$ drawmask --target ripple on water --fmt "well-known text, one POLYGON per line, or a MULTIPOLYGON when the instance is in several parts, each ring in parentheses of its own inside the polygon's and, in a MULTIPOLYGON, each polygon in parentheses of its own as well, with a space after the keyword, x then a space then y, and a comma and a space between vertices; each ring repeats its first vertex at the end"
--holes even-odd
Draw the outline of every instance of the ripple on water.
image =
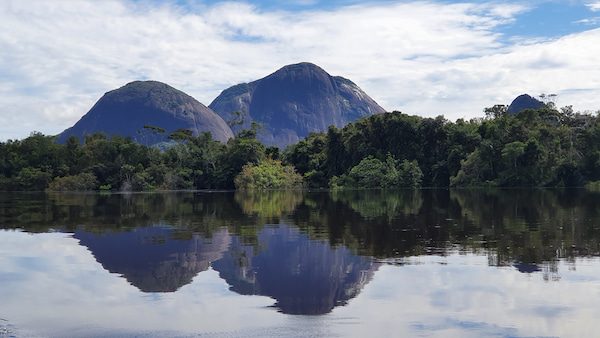
POLYGON ((6 319, 0 318, 0 337, 5 338, 11 337, 16 337, 16 334, 14 330, 14 328, 11 324, 10 325, 6 319))

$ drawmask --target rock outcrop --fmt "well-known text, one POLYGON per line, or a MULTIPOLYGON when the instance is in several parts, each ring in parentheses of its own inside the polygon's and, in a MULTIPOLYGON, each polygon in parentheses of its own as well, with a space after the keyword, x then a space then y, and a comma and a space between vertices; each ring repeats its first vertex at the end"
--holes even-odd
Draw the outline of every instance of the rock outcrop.
POLYGON ((266 144, 282 147, 295 143, 312 132, 323 132, 331 125, 340 127, 364 117, 386 112, 386 111, 349 79, 329 75, 325 70, 311 63, 301 63, 287 66, 264 78, 250 83, 239 84, 223 91, 209 106, 227 121, 240 120, 234 113, 241 112, 241 123, 232 125, 233 131, 249 128, 252 122, 260 123, 259 139, 266 144))
POLYGON ((544 107, 545 105, 544 103, 531 96, 527 94, 519 95, 516 99, 515 98, 509 106, 507 112, 510 114, 517 114, 524 110, 531 109, 539 109, 544 107))
POLYGON ((171 133, 179 129, 187 129, 192 131, 195 136, 203 132, 211 132, 213 139, 224 142, 235 135, 223 119, 210 109, 199 102, 192 97, 164 83, 153 81, 134 81, 120 88, 107 93, 72 127, 60 134, 58 138, 59 142, 65 142, 70 136, 76 136, 81 140, 87 135, 100 132, 110 136, 119 136, 130 137, 141 144, 150 145, 165 141, 171 133), (153 129, 147 128, 149 126, 158 128, 153 129))

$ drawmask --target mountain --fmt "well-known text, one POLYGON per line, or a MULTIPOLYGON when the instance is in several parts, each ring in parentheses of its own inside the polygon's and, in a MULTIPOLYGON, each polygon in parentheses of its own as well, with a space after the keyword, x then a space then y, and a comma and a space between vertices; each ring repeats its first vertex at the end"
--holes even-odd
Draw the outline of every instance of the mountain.
POLYGON ((115 90, 106 93, 73 127, 69 128, 59 135, 58 142, 64 142, 71 136, 75 136, 81 139, 86 135, 101 132, 109 136, 118 135, 132 138, 142 144, 150 145, 165 141, 170 133, 178 129, 190 129, 194 135, 204 132, 210 132, 215 140, 225 142, 234 136, 232 131, 222 118, 192 97, 164 83, 153 81, 135 81, 115 90), (153 126, 165 129, 164 133, 154 133, 149 129, 144 128, 144 126, 153 126))
POLYGON ((510 114, 515 114, 519 113, 524 110, 531 109, 539 109, 544 107, 544 103, 527 94, 519 95, 516 99, 515 98, 508 108, 507 112, 510 114))
POLYGON ((259 133, 259 139, 266 144, 282 147, 296 142, 313 132, 325 131, 331 125, 341 127, 363 117, 386 112, 386 111, 349 79, 329 75, 325 70, 311 63, 302 63, 286 66, 266 77, 250 83, 239 84, 223 91, 209 106, 228 122, 235 119, 234 112, 240 112, 244 120, 242 124, 231 126, 235 132, 249 127, 252 122, 258 122, 262 127, 259 133))

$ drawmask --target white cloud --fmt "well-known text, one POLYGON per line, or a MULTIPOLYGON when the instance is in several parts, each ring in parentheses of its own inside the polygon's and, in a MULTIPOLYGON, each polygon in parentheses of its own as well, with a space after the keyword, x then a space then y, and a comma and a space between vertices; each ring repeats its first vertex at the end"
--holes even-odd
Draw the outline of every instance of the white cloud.
POLYGON ((587 18, 575 21, 574 23, 580 24, 591 25, 596 25, 600 24, 600 17, 590 17, 592 18, 587 18))
POLYGON ((589 3, 586 5, 590 10, 595 11, 600 11, 600 1, 596 1, 594 2, 589 3))
POLYGON ((136 79, 152 79, 165 82, 188 93, 207 105, 220 91, 234 84, 263 77, 286 64, 303 61, 315 62, 331 73, 352 79, 387 109, 429 116, 442 113, 451 118, 480 116, 483 107, 504 102, 523 92, 553 92, 561 95, 559 104, 575 104, 576 109, 600 109, 600 70, 597 66, 599 30, 593 30, 550 41, 516 42, 506 46, 496 28, 511 21, 526 7, 493 2, 480 4, 445 4, 433 2, 387 3, 348 6, 332 10, 314 10, 298 12, 265 11, 248 4, 234 2, 211 6, 195 4, 191 12, 172 5, 155 6, 116 1, 7 1, 0 2, 0 119, 0 138, 23 137, 33 130, 56 134, 77 121, 103 93, 136 79))

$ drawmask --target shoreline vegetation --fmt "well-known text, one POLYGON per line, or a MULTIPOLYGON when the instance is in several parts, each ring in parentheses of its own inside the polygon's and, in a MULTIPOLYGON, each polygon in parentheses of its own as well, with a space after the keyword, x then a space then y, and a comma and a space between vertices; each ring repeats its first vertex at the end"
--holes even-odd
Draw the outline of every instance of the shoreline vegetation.
POLYGON ((81 230, 97 234, 121 232, 156 225, 174 228, 174 238, 184 239, 200 233, 207 237, 225 227, 230 234, 239 234, 247 244, 257 243, 257 235, 262 229, 279 224, 292 225, 308 236, 335 244, 342 244, 361 255, 385 258, 423 254, 437 242, 439 248, 455 249, 454 243, 475 250, 492 250, 495 264, 506 265, 518 261, 531 263, 556 262, 557 252, 563 257, 587 257, 600 255, 600 229, 594 223, 600 216, 597 206, 600 201, 600 194, 582 189, 522 189, 517 191, 457 189, 441 190, 404 190, 398 191, 370 190, 346 190, 311 193, 304 191, 238 191, 217 195, 185 193, 178 194, 138 193, 129 195, 88 193, 75 194, 55 193, 42 193, 25 196, 0 193, 0 216, 6 229, 36 233, 55 231, 70 233, 81 230))
POLYGON ((208 132, 195 137, 189 131, 179 130, 170 134, 168 146, 147 146, 119 136, 109 138, 101 134, 89 135, 81 142, 74 136, 61 145, 54 137, 35 132, 25 139, 0 142, 0 191, 107 191, 115 192, 189 190, 219 190, 320 189, 343 189, 485 187, 584 187, 600 191, 600 118, 598 114, 574 113, 570 107, 556 109, 550 104, 540 109, 523 111, 517 114, 508 114, 505 106, 486 107, 486 117, 452 122, 443 117, 427 118, 395 112, 376 115, 361 119, 342 128, 330 127, 327 132, 309 134, 306 138, 283 150, 266 146, 256 139, 261 127, 254 125, 223 144, 214 140, 208 132))

